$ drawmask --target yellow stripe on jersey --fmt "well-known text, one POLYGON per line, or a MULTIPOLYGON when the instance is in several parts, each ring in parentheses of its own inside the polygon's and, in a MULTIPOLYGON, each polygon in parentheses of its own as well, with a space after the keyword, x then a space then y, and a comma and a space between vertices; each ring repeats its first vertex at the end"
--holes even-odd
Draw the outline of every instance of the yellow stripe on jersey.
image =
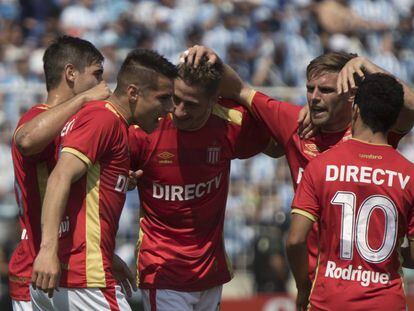
POLYGON ((310 213, 306 211, 305 211, 297 208, 293 208, 291 212, 291 214, 298 214, 303 216, 309 219, 314 222, 317 221, 317 217, 316 217, 310 213))
POLYGON ((46 162, 41 162, 36 164, 37 180, 38 184, 38 188, 40 196, 41 202, 43 205, 43 202, 46 190, 48 177, 49 177, 49 173, 48 168, 46 162))
POLYGON ((251 89, 248 95, 248 101, 247 99, 249 107, 253 106, 252 105, 253 99, 256 93, 256 91, 252 89, 251 89))
POLYGON ((89 169, 92 165, 92 161, 85 155, 81 152, 73 148, 68 147, 64 147, 61 151, 61 152, 65 152, 70 153, 74 155, 83 161, 88 167, 89 169))
POLYGON ((127 124, 129 124, 128 120, 123 116, 115 106, 114 104, 109 101, 105 101, 108 103, 105 105, 105 109, 106 108, 116 115, 118 118, 122 118, 127 124))
POLYGON ((242 125, 243 114, 239 111, 234 109, 230 109, 222 106, 218 104, 217 104, 213 106, 213 110, 212 113, 217 116, 221 118, 234 123, 240 126, 242 125))
MULTIPOLYGON (((140 221, 139 237, 136 244, 136 284, 138 288, 139 286, 139 279, 140 281, 139 272, 139 258, 140 248, 142 244, 143 236, 144 238, 144 233, 141 226, 141 223, 143 219, 143 217, 140 217, 139 223, 140 221)), ((141 215, 141 212, 140 213, 141 215)))
POLYGON ((86 206, 86 275, 87 287, 106 287, 105 271, 104 273, 102 254, 100 245, 101 241, 101 231, 99 211, 100 172, 100 167, 99 163, 97 163, 90 167, 87 173, 87 183, 86 206))

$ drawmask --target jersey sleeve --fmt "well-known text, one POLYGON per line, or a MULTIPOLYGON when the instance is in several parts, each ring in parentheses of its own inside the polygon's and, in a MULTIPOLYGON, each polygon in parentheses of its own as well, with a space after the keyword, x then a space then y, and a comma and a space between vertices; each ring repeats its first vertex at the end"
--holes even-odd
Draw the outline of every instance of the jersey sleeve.
POLYGON ((247 109, 243 109, 242 116, 242 123, 238 134, 235 140, 235 144, 234 149, 235 153, 233 157, 242 159, 251 157, 263 151, 267 147, 271 140, 269 132, 264 124, 255 119, 247 109))
POLYGON ((313 221, 316 221, 320 216, 320 206, 319 201, 316 194, 317 192, 316 190, 314 176, 318 173, 318 169, 315 165, 311 165, 313 163, 311 162, 304 171, 302 179, 297 189, 293 200, 292 207, 292 214, 299 214, 304 216, 308 218, 313 221))
POLYGON ((135 171, 143 167, 142 166, 144 161, 145 147, 147 143, 146 139, 148 135, 141 129, 137 125, 133 125, 129 127, 129 136, 128 134, 130 156, 131 162, 131 170, 135 171))
POLYGON ((251 94, 251 102, 250 100, 251 109, 255 117, 265 124, 268 129, 277 142, 285 146, 294 132, 298 129, 298 118, 301 107, 287 102, 279 101, 259 92, 256 92, 251 94))
POLYGON ((66 152, 71 153, 86 163, 88 167, 96 163, 100 159, 102 155, 109 151, 112 145, 111 142, 113 139, 114 133, 119 125, 116 119, 112 112, 102 109, 96 109, 92 111, 84 108, 71 119, 67 123, 63 129, 61 135, 62 137, 61 152, 66 152))
MULTIPOLYGON (((56 143, 57 138, 48 144, 43 150, 35 154, 28 156, 23 157, 30 162, 40 162, 45 161, 51 157, 53 157, 55 153, 56 143)), ((36 106, 27 111, 20 119, 16 128, 13 135, 13 142, 15 145, 15 138, 16 134, 25 124, 33 119, 40 114, 48 110, 49 109, 41 106, 36 106)))

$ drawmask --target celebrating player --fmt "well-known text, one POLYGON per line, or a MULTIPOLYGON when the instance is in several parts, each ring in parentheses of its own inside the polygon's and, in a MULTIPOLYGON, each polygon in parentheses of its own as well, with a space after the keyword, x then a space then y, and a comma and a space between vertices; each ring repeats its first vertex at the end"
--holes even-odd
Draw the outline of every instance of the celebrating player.
POLYGON ((403 103, 403 88, 393 77, 383 74, 373 74, 365 77, 358 87, 352 111, 352 139, 321 155, 317 159, 310 162, 304 173, 292 204, 292 222, 287 241, 287 253, 298 290, 297 304, 299 310, 307 310, 310 291, 310 310, 331 310, 338 306, 346 310, 406 310, 402 278, 400 274, 401 265, 399 251, 402 239, 408 234, 411 252, 414 256, 414 216, 413 212, 414 196, 414 166, 387 143, 388 132, 397 119, 403 103), (308 271, 308 259, 306 247, 306 238, 314 222, 318 222, 320 247, 318 266, 312 292, 308 271))
MULTIPOLYGON (((291 173, 294 189, 299 184, 304 169, 310 160, 337 144, 347 140, 351 137, 350 125, 352 117, 353 92, 355 87, 354 73, 361 78, 366 74, 382 72, 388 74, 386 71, 367 60, 354 54, 342 53, 326 53, 311 61, 307 68, 307 99, 311 121, 315 125, 319 127, 319 131, 314 137, 302 139, 298 133, 299 125, 297 121, 301 107, 293 104, 276 100, 254 90, 240 79, 240 78, 229 66, 225 65, 221 94, 228 97, 233 98, 249 107, 260 120, 265 123, 275 140, 284 148, 291 173)), ((401 81, 404 89, 404 106, 396 123, 388 138, 390 143, 395 147, 402 136, 412 128, 414 117, 414 93, 409 86, 401 81)), ((210 49, 200 46, 193 46, 183 57, 187 63, 197 66, 202 57, 207 56, 210 63, 221 62, 217 55, 210 49)), ((309 264, 309 270, 312 279, 316 264, 318 247, 316 229, 308 237, 309 264)))
POLYGON ((34 106, 22 116, 15 131, 12 146, 12 153, 15 177, 15 192, 20 211, 19 220, 22 230, 21 240, 11 258, 9 265, 9 273, 10 293, 14 310, 32 310, 30 299, 29 286, 31 280, 32 266, 36 250, 35 246, 40 244, 40 232, 40 218, 41 204, 48 176, 55 164, 55 151, 58 139, 57 137, 65 122, 87 102, 91 100, 105 99, 111 94, 105 82, 101 81, 103 70, 102 63, 104 59, 100 52, 89 42, 78 38, 64 36, 59 38, 46 49, 43 59, 48 95, 45 103, 34 106))
POLYGON ((128 173, 130 166, 128 144, 128 125, 136 121, 145 132, 151 132, 157 125, 158 119, 172 109, 173 80, 177 73, 175 67, 164 58, 153 51, 138 49, 129 53, 118 74, 117 85, 113 95, 106 101, 97 101, 89 103, 68 121, 61 132, 60 156, 54 169, 49 177, 42 209, 42 236, 40 249, 33 266, 31 294, 34 306, 40 310, 88 310, 92 308, 102 310, 130 310, 128 303, 117 285, 111 265, 113 258, 118 222, 125 199, 128 173), (52 293, 60 284, 59 291, 52 293), (50 300, 43 291, 48 292, 50 300))
POLYGON ((146 135, 138 128, 130 127, 130 144, 132 165, 134 169, 141 168, 145 174, 137 181, 143 216, 140 221, 140 237, 138 243, 137 265, 139 286, 143 293, 144 309, 165 311, 174 310, 218 310, 221 298, 222 285, 230 280, 232 275, 231 268, 226 256, 223 239, 223 226, 229 182, 230 163, 233 158, 249 158, 266 148, 270 138, 266 129, 255 121, 247 110, 232 100, 218 98, 218 90, 222 73, 222 64, 211 65, 203 60, 197 70, 184 63, 178 66, 179 78, 175 80, 174 91, 174 112, 160 121, 159 127, 150 135, 146 135))

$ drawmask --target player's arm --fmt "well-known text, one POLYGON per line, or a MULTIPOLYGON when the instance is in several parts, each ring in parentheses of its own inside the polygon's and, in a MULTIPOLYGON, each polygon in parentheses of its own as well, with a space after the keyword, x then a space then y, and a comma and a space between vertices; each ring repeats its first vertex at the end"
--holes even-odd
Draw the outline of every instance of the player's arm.
POLYGON ((262 152, 272 158, 279 158, 285 155, 285 151, 283 147, 275 141, 276 140, 271 139, 268 145, 264 151, 262 152))
MULTIPOLYGON (((311 120, 304 116, 298 119, 298 114, 300 109, 298 106, 278 101, 263 94, 257 94, 253 88, 241 79, 241 77, 229 66, 223 63, 217 54, 212 50, 206 47, 196 45, 184 52, 181 56, 181 61, 184 61, 196 67, 199 63, 201 59, 205 57, 210 64, 219 63, 223 64, 223 72, 220 86, 219 95, 225 98, 229 98, 234 100, 245 107, 250 110, 255 118, 264 123, 272 135, 280 144, 283 139, 288 139, 297 128, 298 121, 311 120), (279 126, 283 122, 284 127, 279 126)), ((306 129, 309 124, 307 122, 300 130, 306 129)), ((301 134, 305 135, 310 131, 308 130, 301 134)))
POLYGON ((33 155, 40 152, 58 135, 68 118, 74 114, 87 102, 94 100, 99 100, 107 98, 110 94, 110 90, 105 81, 102 81, 96 86, 79 94, 71 99, 45 112, 38 115, 18 129, 14 137, 16 145, 22 155, 27 156, 33 155))
POLYGON ((301 214, 294 213, 292 216, 292 220, 286 243, 286 250, 288 259, 296 284, 298 290, 297 305, 298 310, 306 310, 308 304, 311 287, 311 282, 309 278, 308 261, 308 252, 306 243, 308 234, 311 229, 313 224, 313 220, 301 214))
POLYGON ((42 236, 40 250, 33 264, 32 281, 33 287, 49 292, 49 297, 53 296, 53 290, 59 285, 60 269, 60 263, 58 257, 59 226, 65 210, 67 201, 72 183, 76 181, 86 173, 87 167, 86 163, 76 156, 70 153, 62 152, 58 161, 48 180, 45 196, 42 208, 41 222, 42 236))
MULTIPOLYGON (((392 75, 389 72, 373 63, 365 57, 357 57, 350 60, 339 73, 337 83, 337 90, 338 94, 347 92, 352 89, 356 89, 357 85, 355 79, 355 75, 362 79, 366 74, 381 73, 392 75)), ((404 94, 404 106, 394 127, 394 131, 401 133, 405 133, 411 130, 414 124, 414 90, 410 88, 408 84, 401 80, 395 77, 403 86, 404 94)))

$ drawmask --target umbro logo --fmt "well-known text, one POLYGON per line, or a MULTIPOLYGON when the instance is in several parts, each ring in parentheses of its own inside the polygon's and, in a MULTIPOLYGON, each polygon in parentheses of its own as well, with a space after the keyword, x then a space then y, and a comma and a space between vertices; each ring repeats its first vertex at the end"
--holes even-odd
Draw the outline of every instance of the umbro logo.
POLYGON ((317 146, 315 144, 311 143, 305 143, 304 145, 303 152, 311 156, 312 157, 316 157, 319 151, 317 146))
POLYGON ((310 151, 313 152, 318 152, 318 149, 316 145, 314 144, 309 143, 305 143, 305 147, 310 151))
POLYGON ((165 151, 157 155, 158 159, 159 157, 159 163, 166 164, 168 164, 172 163, 172 159, 175 155, 174 154, 167 151, 165 151))

